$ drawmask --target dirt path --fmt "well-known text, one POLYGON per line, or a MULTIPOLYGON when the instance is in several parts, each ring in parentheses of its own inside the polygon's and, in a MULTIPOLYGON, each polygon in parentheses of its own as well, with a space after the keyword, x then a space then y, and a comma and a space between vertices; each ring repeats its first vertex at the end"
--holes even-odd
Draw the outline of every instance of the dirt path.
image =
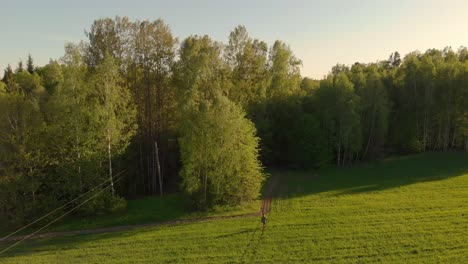
MULTIPOLYGON (((257 254, 256 254, 259 247, 263 238, 265 228, 261 229, 261 234, 258 227, 259 222, 256 224, 252 230, 253 230, 252 234, 248 240, 248 242, 243 251, 240 261, 240 263, 251 263, 255 262, 255 258, 257 254)), ((260 214, 266 214, 266 215, 270 212, 271 208, 271 203, 274 196, 278 191, 279 183, 280 183, 280 179, 278 175, 273 175, 269 180, 265 189, 264 197, 262 203, 260 210, 260 214)))
POLYGON ((267 184, 264 197, 260 211, 260 213, 265 214, 269 213, 271 209, 271 203, 274 195, 277 190, 277 188, 279 184, 279 176, 277 175, 272 176, 272 177, 267 184))
MULTIPOLYGON (((260 215, 260 212, 255 212, 251 213, 243 214, 228 216, 222 216, 212 217, 196 218, 173 220, 156 223, 130 225, 110 227, 94 229, 87 229, 71 231, 58 232, 54 232, 34 235, 30 237, 30 239, 43 238, 49 238, 67 236, 75 235, 92 234, 96 234, 112 232, 125 231, 142 228, 170 225, 175 225, 187 223, 202 222, 222 220, 231 219, 243 218, 260 215)), ((5 242, 12 242, 17 241, 22 239, 27 236, 13 236, 0 241, 0 243, 5 242)))
MULTIPOLYGON (((55 232, 33 235, 28 239, 46 238, 50 238, 75 235, 94 234, 106 233, 111 232, 126 231, 140 228, 144 228, 168 225, 175 225, 187 223, 201 222, 221 220, 243 218, 260 215, 263 213, 267 214, 271 208, 271 202, 275 191, 279 183, 279 179, 277 176, 273 176, 267 184, 264 197, 260 211, 251 213, 237 215, 197 218, 184 219, 174 220, 156 223, 144 224, 130 225, 110 227, 94 229, 88 229, 71 231, 55 232)), ((19 241, 27 236, 13 236, 3 240, 0 239, 0 243, 19 241)))

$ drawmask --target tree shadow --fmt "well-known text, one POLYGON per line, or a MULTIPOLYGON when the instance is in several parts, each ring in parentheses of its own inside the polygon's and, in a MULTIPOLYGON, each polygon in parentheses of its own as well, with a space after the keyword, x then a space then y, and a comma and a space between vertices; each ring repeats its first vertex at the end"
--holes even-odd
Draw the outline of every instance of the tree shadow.
MULTIPOLYGON (((48 251, 62 249, 72 249, 80 247, 81 244, 96 241, 118 237, 124 240, 136 235, 135 230, 126 231, 106 233, 87 235, 88 234, 72 235, 50 238, 38 238, 27 240, 1 255, 0 259, 5 258, 19 256, 26 256, 48 251)), ((154 228, 161 228, 159 227, 154 227, 150 228, 146 228, 138 229, 138 233, 154 231, 154 228)), ((15 242, 10 242, 10 243, 2 245, 1 249, 5 248, 15 242)))
POLYGON ((389 158, 382 160, 348 167, 334 168, 330 168, 313 171, 297 171, 274 170, 269 173, 280 175, 280 185, 279 190, 276 194, 276 198, 288 198, 320 193, 329 192, 333 195, 352 195, 385 190, 422 182, 438 181, 463 175, 468 173, 468 152, 455 152, 450 152, 440 153, 436 152, 389 158))
MULTIPOLYGON (((84 243, 117 238, 123 241, 131 240, 133 236, 143 234, 147 232, 154 232, 163 228, 174 225, 183 225, 211 219, 224 218, 228 219, 236 216, 211 216, 210 211, 202 212, 195 212, 185 209, 183 201, 179 201, 172 200, 170 205, 159 203, 150 207, 155 211, 140 213, 129 218, 111 222, 103 221, 113 215, 104 216, 100 218, 98 228, 102 224, 112 224, 103 229, 112 228, 115 224, 124 223, 123 226, 115 226, 116 230, 103 231, 102 233, 89 233, 79 234, 67 231, 57 236, 37 238, 32 237, 19 244, 6 252, 0 255, 0 263, 3 258, 18 256, 26 256, 47 251, 54 251, 62 249, 70 249, 77 248, 84 243), (178 209, 169 210, 165 207, 176 206, 178 209), (155 217, 148 214, 157 214, 155 217), (137 223, 139 226, 132 226, 137 223), (123 229, 118 228, 123 227, 123 229)), ((246 229, 240 231, 215 237, 213 238, 220 238, 238 235, 245 233, 251 232, 255 229, 246 229)), ((18 241, 0 241, 0 251, 16 243, 18 241)), ((145 205, 131 207, 128 211, 133 212, 138 209, 148 209, 149 207, 145 205)), ((74 228, 79 227, 74 220, 70 223, 64 223, 61 227, 65 226, 74 228)), ((141 203, 154 202, 154 198, 137 201, 141 203)), ((77 220, 80 225, 85 225, 86 218, 77 220)), ((94 247, 94 245, 87 245, 87 247, 94 247)), ((239 216, 244 218, 244 215, 239 216)))
MULTIPOLYGON (((184 224, 196 221, 200 218, 207 219, 221 217, 229 218, 230 215, 223 216, 213 215, 214 211, 196 211, 188 207, 187 197, 180 195, 172 195, 161 198, 157 197, 148 197, 141 199, 128 201, 131 206, 123 213, 72 219, 60 223, 52 229, 47 229, 46 232, 64 232, 65 234, 49 237, 32 237, 19 244, 10 250, 0 255, 0 259, 17 256, 26 256, 46 251, 52 251, 63 249, 76 248, 85 243, 113 238, 117 237, 122 240, 129 239, 134 235, 157 230, 175 224, 184 224), (92 231, 95 229, 104 228, 104 229, 116 227, 116 228, 129 226, 129 229, 110 231, 104 231, 101 233, 88 233, 82 234, 70 233, 83 229, 92 231), (133 227, 133 225, 148 225, 141 227, 133 227)), ((221 235, 213 238, 221 238, 239 235, 253 231, 254 236, 258 229, 256 228, 247 229, 232 233, 221 235)), ((14 244, 17 241, 0 241, 0 251, 14 244)), ((18 235, 29 235, 34 229, 27 229, 18 235)), ((224 212, 224 208, 219 209, 224 212)))
MULTIPOLYGON (((117 212, 104 214, 90 215, 78 215, 70 214, 54 224, 40 232, 40 234, 47 233, 69 231, 87 229, 95 229, 111 227, 164 222, 194 215, 194 211, 189 207, 188 198, 182 194, 171 194, 163 197, 149 196, 144 198, 127 201, 128 205, 124 210, 117 212)), ((60 216, 75 206, 75 204, 70 204, 62 210, 60 210, 27 228, 15 234, 15 236, 23 236, 28 235, 60 216)), ((4 227, 0 227, 0 239, 22 226, 15 226, 10 228, 4 227)))

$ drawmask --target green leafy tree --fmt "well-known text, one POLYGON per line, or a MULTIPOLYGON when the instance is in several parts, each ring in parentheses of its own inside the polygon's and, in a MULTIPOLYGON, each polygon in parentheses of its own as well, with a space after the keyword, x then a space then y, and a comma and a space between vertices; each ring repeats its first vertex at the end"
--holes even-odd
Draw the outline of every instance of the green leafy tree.
POLYGON ((268 66, 268 86, 265 100, 256 103, 249 112, 251 117, 258 129, 258 133, 261 139, 262 160, 266 163, 271 165, 278 164, 284 165, 289 159, 290 152, 293 145, 289 143, 292 135, 290 129, 294 122, 294 118, 290 117, 295 115, 300 107, 300 101, 298 96, 302 96, 305 92, 300 89, 302 79, 300 75, 300 69, 301 61, 295 57, 290 48, 284 43, 280 41, 276 41, 269 51, 268 66))
POLYGON ((38 72, 43 72, 47 89, 51 94, 50 98, 44 107, 48 123, 48 136, 51 143, 50 155, 55 157, 59 165, 56 169, 58 175, 69 179, 56 190, 55 196, 77 196, 103 180, 98 175, 99 157, 98 120, 97 104, 93 97, 92 90, 86 79, 88 73, 80 47, 69 43, 65 49, 65 55, 61 58, 62 66, 58 66, 56 62, 52 62, 43 69, 38 69, 38 72))
POLYGON ((230 87, 230 82, 227 67, 222 59, 221 54, 222 48, 221 44, 213 41, 207 36, 190 36, 182 42, 179 52, 179 59, 175 66, 174 82, 178 89, 180 102, 184 104, 188 104, 197 105, 206 100, 213 101, 218 94, 227 95, 230 89, 225 87, 230 87))
POLYGON ((115 19, 109 18, 103 18, 95 20, 91 26, 90 30, 85 32, 85 33, 89 40, 85 48, 85 59, 89 68, 93 69, 103 61, 106 55, 109 55, 116 59, 119 65, 125 61, 130 55, 132 49, 131 40, 133 25, 127 17, 122 17, 116 16, 115 19))
POLYGON ((387 64, 385 65, 387 69, 398 68, 401 64, 402 61, 399 52, 395 51, 397 52, 392 53, 389 58, 385 63, 387 64))
MULTIPOLYGON (((457 95, 455 99, 456 105, 456 113, 454 133, 455 140, 453 141, 457 142, 457 147, 462 148, 460 149, 468 150, 468 87, 464 84, 468 83, 468 60, 465 60, 460 66, 460 70, 457 95)), ((466 52, 466 49, 461 49, 459 57, 461 58, 465 58, 461 52, 466 52)))
POLYGON ((122 154, 129 144, 130 139, 134 135, 136 127, 135 120, 136 115, 135 108, 132 98, 127 88, 121 86, 121 81, 118 66, 113 58, 108 55, 104 59, 96 68, 91 80, 96 98, 99 103, 99 108, 95 110, 100 122, 102 141, 106 144, 108 165, 112 194, 114 195, 112 156, 122 154))
POLYGON ((329 163, 332 157, 326 144, 326 134, 321 130, 318 118, 311 114, 305 114, 295 120, 295 124, 293 134, 295 140, 293 142, 294 150, 292 153, 292 163, 301 168, 316 168, 321 167, 329 163))
POLYGON ((8 88, 6 84, 4 82, 0 81, 0 93, 6 93, 8 92, 8 88))
POLYGON ((220 204, 238 204, 256 199, 259 195, 261 184, 265 178, 258 158, 258 139, 255 135, 255 127, 249 120, 245 118, 245 114, 241 108, 222 96, 217 96, 213 102, 204 101, 195 109, 190 107, 186 109, 181 127, 180 150, 183 167, 180 174, 183 181, 182 185, 184 190, 195 196, 198 206, 202 208, 220 204))
MULTIPOLYGON (((67 202, 71 199, 80 195, 106 180, 112 180, 102 167, 103 161, 108 157, 107 118, 107 111, 101 99, 93 78, 98 73, 93 73, 90 80, 88 69, 84 59, 82 46, 68 44, 66 48, 65 56, 61 59, 60 76, 63 76, 63 81, 58 82, 43 108, 46 115, 47 125, 47 133, 42 140, 49 142, 48 156, 55 162, 48 174, 48 180, 45 182, 49 188, 48 197, 61 203, 67 202)), ((124 203, 121 199, 108 193, 104 193, 78 209, 76 214, 93 214, 111 211, 124 203)), ((53 83, 57 76, 53 74, 47 74, 43 76, 50 76, 52 80, 46 80, 45 83, 53 83)), ((112 154, 117 154, 113 147, 112 154)), ((43 72, 41 68, 37 72, 43 72)), ((123 95, 117 92, 117 96, 123 95)))
POLYGON ((166 177, 163 173, 171 170, 174 165, 169 158, 177 152, 169 142, 175 139, 175 121, 177 113, 176 104, 176 91, 171 78, 176 52, 177 41, 173 36, 169 26, 159 19, 155 21, 136 21, 133 26, 134 31, 132 37, 134 42, 133 61, 130 65, 130 85, 133 92, 138 112, 139 134, 139 165, 140 174, 146 174, 152 194, 158 191, 157 185, 159 181, 159 193, 163 196, 163 183, 166 177))
POLYGON ((42 84, 48 93, 53 94, 56 90, 59 85, 64 82, 64 76, 61 65, 57 61, 53 61, 51 60, 48 64, 41 68, 37 68, 37 73, 41 76, 42 82, 42 84))
POLYGON ((349 80, 344 71, 337 71, 331 74, 324 80, 323 80, 319 89, 316 93, 318 106, 317 107, 322 125, 329 139, 329 145, 336 156, 336 165, 343 165, 355 159, 361 148, 361 134, 359 110, 359 97, 353 92, 353 85, 349 80))
POLYGON ((44 200, 40 192, 41 186, 44 176, 43 170, 49 163, 46 151, 46 143, 40 140, 45 130, 44 123, 37 100, 15 93, 0 93, 0 188, 0 209, 1 215, 6 217, 9 221, 17 223, 22 223, 27 219, 29 219, 39 212, 40 203, 44 200))
POLYGON ((387 134, 388 125, 389 105, 386 89, 383 84, 381 76, 376 65, 370 65, 366 77, 365 84, 359 92, 360 98, 361 121, 364 145, 363 157, 375 157, 381 153, 385 143, 385 138, 387 134))
POLYGON ((269 78, 267 66, 267 55, 268 49, 266 43, 257 39, 253 40, 248 34, 247 29, 243 26, 238 26, 229 34, 229 41, 225 48, 224 55, 225 59, 233 72, 231 78, 233 84, 232 88, 229 92, 229 98, 247 109, 253 104, 265 99, 266 97, 266 91, 269 84, 269 78))
POLYGON ((314 93, 320 86, 320 80, 313 79, 306 77, 304 77, 301 82, 301 84, 300 86, 301 90, 305 91, 306 94, 310 95, 314 93))
POLYGON ((271 84, 268 91, 269 97, 274 97, 279 96, 279 97, 291 95, 300 91, 301 76, 300 75, 300 67, 303 63, 298 59, 296 58, 290 48, 284 43, 280 41, 276 41, 270 51, 269 58, 269 73, 271 77, 271 84))
POLYGON ((36 73, 31 74, 27 71, 20 71, 22 72, 18 72, 15 76, 15 80, 17 84, 21 87, 21 91, 27 95, 38 95, 44 92, 45 90, 43 86, 42 85, 42 81, 39 75, 36 73))

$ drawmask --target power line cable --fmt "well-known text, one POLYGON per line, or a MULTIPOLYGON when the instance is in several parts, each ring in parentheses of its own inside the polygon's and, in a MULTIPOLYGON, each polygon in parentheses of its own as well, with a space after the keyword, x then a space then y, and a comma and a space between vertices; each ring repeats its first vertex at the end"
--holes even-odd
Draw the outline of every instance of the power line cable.
MULTIPOLYGON (((25 237, 17 242, 6 248, 0 252, 0 255, 14 247, 27 239, 32 236, 56 222, 75 210, 84 204, 97 196, 110 187, 112 185, 108 185, 97 193, 95 194, 91 197, 86 200, 70 210, 54 220, 42 227, 36 231, 25 237)), ((117 183, 119 181, 124 177, 122 176, 113 183, 117 183)))
MULTIPOLYGON (((110 178, 108 179, 102 183, 94 187, 85 193, 63 205, 59 207, 45 215, 36 220, 17 230, 0 239, 0 241, 2 241, 15 234, 16 234, 21 231, 32 225, 45 218, 62 209, 72 203, 78 200, 96 189, 100 187, 111 180, 110 178)), ((112 178, 114 178, 120 175, 126 171, 124 170, 117 174, 112 178)))

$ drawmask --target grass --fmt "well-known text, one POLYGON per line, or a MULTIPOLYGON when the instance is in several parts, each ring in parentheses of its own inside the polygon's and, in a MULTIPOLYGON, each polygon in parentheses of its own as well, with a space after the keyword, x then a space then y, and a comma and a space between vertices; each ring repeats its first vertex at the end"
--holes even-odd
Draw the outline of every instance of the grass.
POLYGON ((293 171, 272 171, 281 177, 278 198, 274 198, 266 232, 261 231, 259 217, 182 224, 95 235, 81 235, 42 240, 34 240, 21 245, 0 258, 0 263, 101 263, 106 262, 125 263, 129 262, 172 263, 186 262, 191 263, 252 263, 256 262, 283 263, 311 262, 316 263, 365 263, 369 262, 396 263, 468 263, 468 153, 433 153, 394 158, 350 168, 340 168, 309 172, 293 171))
MULTIPOLYGON (((188 207, 189 204, 186 197, 182 194, 172 194, 161 197, 148 197, 140 199, 129 200, 127 207, 124 211, 112 214, 74 218, 70 217, 66 220, 53 225, 49 228, 44 229, 41 233, 68 231, 86 229, 94 229, 108 227, 131 225, 157 223, 174 220, 187 219, 215 216, 225 216, 248 213, 258 210, 257 203, 247 204, 235 207, 218 207, 206 212, 197 212, 188 207)), ((47 223, 52 219, 48 218, 35 224, 32 227, 18 233, 18 235, 28 235, 47 223)), ((15 230, 0 227, 0 237, 5 236, 15 230)), ((52 216, 57 217, 64 213, 60 211, 52 216)))
POLYGON ((92 229, 117 226, 157 223, 174 220, 187 219, 215 216, 226 216, 247 213, 258 210, 256 204, 247 204, 231 208, 227 207, 218 207, 206 212, 198 212, 188 207, 187 198, 180 194, 173 194, 163 197, 149 197, 141 199, 128 201, 128 205, 126 210, 120 213, 99 216, 70 219, 59 224, 55 227, 50 228, 47 232, 51 232, 86 229, 92 229))

